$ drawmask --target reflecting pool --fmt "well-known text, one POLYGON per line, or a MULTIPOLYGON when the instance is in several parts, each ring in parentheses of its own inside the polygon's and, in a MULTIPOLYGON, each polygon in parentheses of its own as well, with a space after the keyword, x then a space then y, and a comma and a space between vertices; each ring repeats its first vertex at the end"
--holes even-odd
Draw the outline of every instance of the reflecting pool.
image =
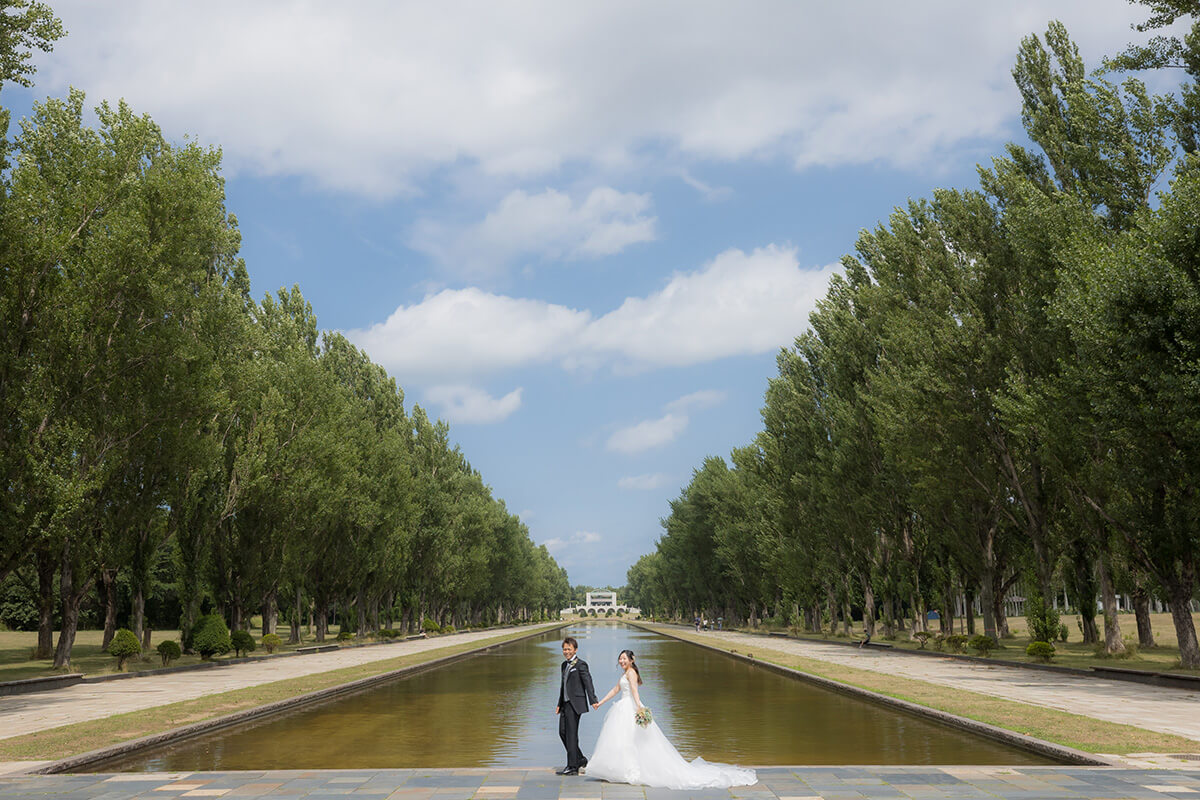
MULTIPOLYGON (((645 684, 639 691, 660 725, 684 756, 748 765, 898 764, 1053 764, 1031 753, 876 704, 841 695, 705 649, 619 623, 600 621, 575 624, 564 630, 507 645, 455 663, 332 700, 90 767, 90 771, 167 771, 421 767, 550 766, 566 763, 555 716, 563 635, 579 639, 581 657, 589 662, 598 697, 602 697, 620 677, 615 659, 622 648, 634 650, 645 684)), ((581 743, 589 756, 610 703, 581 719, 581 743)))

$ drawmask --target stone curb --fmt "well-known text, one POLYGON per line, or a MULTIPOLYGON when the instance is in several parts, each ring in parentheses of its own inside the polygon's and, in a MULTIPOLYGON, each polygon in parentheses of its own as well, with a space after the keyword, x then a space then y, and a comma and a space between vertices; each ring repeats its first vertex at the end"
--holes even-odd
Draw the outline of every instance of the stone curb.
POLYGON ((84 680, 84 676, 81 672, 57 675, 43 676, 4 682, 0 682, 0 696, 6 696, 54 690, 77 684, 84 680))
POLYGON ((174 742, 245 722, 361 690, 389 680, 412 675, 472 657, 481 653, 566 627, 567 623, 546 626, 505 642, 483 645, 474 649, 357 680, 208 720, 106 747, 58 760, 21 774, 52 774, 72 771, 81 767, 132 753, 138 750, 174 742))
POLYGON ((771 670, 784 675, 809 682, 837 692, 905 711, 912 714, 929 719, 1071 764, 1090 766, 1122 766, 1119 762, 995 726, 815 675, 726 650, 715 645, 696 642, 667 631, 632 623, 649 631, 662 634, 683 642, 714 651, 735 659, 771 670))

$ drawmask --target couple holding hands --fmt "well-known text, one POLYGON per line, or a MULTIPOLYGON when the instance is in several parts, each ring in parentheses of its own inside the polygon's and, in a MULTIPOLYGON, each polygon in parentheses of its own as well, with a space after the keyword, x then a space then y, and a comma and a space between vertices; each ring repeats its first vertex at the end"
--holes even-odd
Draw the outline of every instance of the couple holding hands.
POLYGON ((555 712, 559 717, 559 732, 567 753, 567 765, 556 773, 562 775, 577 775, 585 768, 588 776, 609 781, 672 789, 722 788, 753 784, 757 781, 754 771, 729 765, 704 762, 702 758, 687 762, 669 741, 640 701, 637 688, 643 682, 632 650, 622 650, 616 662, 621 673, 617 683, 602 699, 597 699, 587 662, 578 657, 578 640, 568 637, 563 640, 560 690, 555 712), (605 717, 591 760, 583 755, 578 742, 579 721, 583 714, 598 708, 618 694, 618 698, 605 717))

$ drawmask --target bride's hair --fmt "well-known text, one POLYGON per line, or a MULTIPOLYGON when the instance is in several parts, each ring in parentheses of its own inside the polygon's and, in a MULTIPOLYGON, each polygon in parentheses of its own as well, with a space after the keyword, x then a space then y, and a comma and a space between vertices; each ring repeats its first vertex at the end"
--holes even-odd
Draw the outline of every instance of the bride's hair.
POLYGON ((638 683, 640 686, 643 682, 640 675, 640 671, 636 664, 633 651, 626 649, 619 654, 618 658, 619 660, 620 655, 625 655, 628 657, 631 666, 634 670, 638 677, 638 683))

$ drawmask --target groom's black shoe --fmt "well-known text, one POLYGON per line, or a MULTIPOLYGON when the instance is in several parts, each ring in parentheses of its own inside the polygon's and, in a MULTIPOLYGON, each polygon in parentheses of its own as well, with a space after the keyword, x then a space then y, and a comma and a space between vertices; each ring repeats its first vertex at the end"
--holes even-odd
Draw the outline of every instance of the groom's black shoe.
POLYGON ((579 769, 567 766, 560 769, 556 770, 555 775, 577 775, 579 769))

